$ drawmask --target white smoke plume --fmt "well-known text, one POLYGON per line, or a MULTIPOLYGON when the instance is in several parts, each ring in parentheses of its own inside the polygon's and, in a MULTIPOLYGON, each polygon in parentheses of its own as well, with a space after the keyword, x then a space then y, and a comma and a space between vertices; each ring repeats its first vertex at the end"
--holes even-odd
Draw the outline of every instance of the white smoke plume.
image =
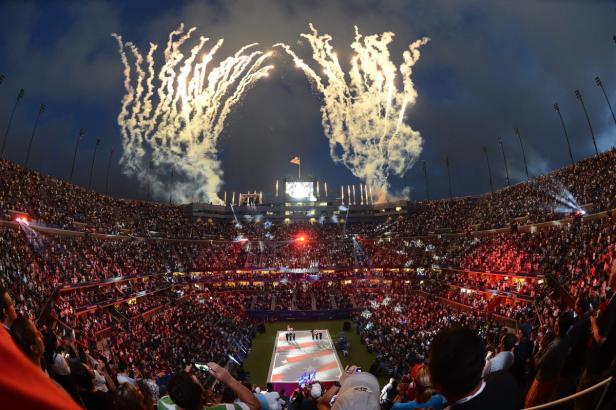
POLYGON ((313 58, 321 67, 323 75, 319 74, 295 54, 290 46, 281 43, 274 45, 284 49, 323 96, 321 111, 324 131, 329 141, 331 158, 336 162, 343 163, 357 177, 366 182, 376 197, 382 200, 389 195, 388 175, 392 174, 403 176, 416 161, 422 150, 422 139, 420 134, 405 123, 405 112, 414 105, 418 95, 411 79, 412 69, 420 56, 419 48, 428 42, 429 38, 425 37, 410 44, 403 54, 403 63, 398 67, 391 61, 388 46, 395 34, 388 31, 380 35, 362 36, 355 26, 355 38, 351 46, 353 53, 349 72, 345 73, 331 44, 332 37, 328 34, 320 35, 311 23, 311 33, 300 34, 310 43, 313 58), (397 83, 399 73, 402 79, 401 89, 397 83))
POLYGON ((123 141, 123 153, 121 162, 127 175, 136 176, 140 182, 149 188, 154 196, 163 197, 169 194, 171 170, 173 169, 176 180, 173 185, 173 200, 180 202, 198 200, 207 202, 222 203, 218 195, 222 180, 222 172, 218 155, 217 143, 229 114, 247 90, 259 79, 267 76, 273 66, 264 64, 270 54, 255 50, 256 43, 244 46, 233 55, 223 60, 216 66, 212 66, 211 60, 224 41, 220 38, 207 52, 204 47, 210 39, 203 37, 184 55, 182 46, 190 39, 195 27, 185 31, 182 23, 178 29, 171 32, 164 53, 164 63, 156 73, 154 55, 158 45, 150 43, 149 50, 145 58, 133 43, 124 41, 120 35, 111 33, 118 43, 125 79, 125 92, 118 120, 123 141))

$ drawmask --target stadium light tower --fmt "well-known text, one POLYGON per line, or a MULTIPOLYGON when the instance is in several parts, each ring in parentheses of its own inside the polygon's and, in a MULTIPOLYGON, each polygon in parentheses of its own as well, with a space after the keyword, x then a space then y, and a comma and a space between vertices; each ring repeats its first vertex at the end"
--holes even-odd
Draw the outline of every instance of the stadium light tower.
POLYGON ((499 136, 498 140, 501 150, 503 158, 505 171, 506 178, 507 182, 507 186, 510 186, 510 179, 508 169, 507 159, 506 156, 503 143, 501 138, 499 136))
POLYGON ((171 173, 169 191, 169 203, 171 206, 173 198, 174 197, 172 197, 174 181, 175 171, 173 167, 172 166, 171 173))
POLYGON ((92 179, 94 166, 97 152, 99 145, 100 147, 101 140, 97 138, 94 151, 91 164, 90 172, 89 174, 88 189, 91 189, 92 179))
POLYGON ((427 169, 427 164, 425 160, 423 162, 422 160, 422 165, 425 181, 426 199, 430 201, 429 183, 427 169))
POLYGON ((596 85, 600 87, 603 93, 610 111, 615 124, 616 124, 616 117, 614 113, 613 109, 603 85, 602 81, 598 75, 595 79, 596 85))
POLYGON ((576 97, 580 102, 586 117, 589 127, 594 147, 596 155, 598 155, 598 150, 595 137, 594 131, 586 108, 584 103, 583 98, 579 89, 576 89, 574 92, 576 97))
POLYGON ((76 142, 73 160, 72 163, 69 180, 72 184, 74 172, 79 145, 85 134, 85 129, 81 128, 77 137, 76 142))
POLYGON ((517 135, 521 148, 525 169, 527 180, 527 182, 530 178, 529 179, 529 174, 526 157, 523 143, 519 128, 515 127, 513 132, 517 135))
POLYGON ((150 177, 150 179, 148 181, 147 192, 146 197, 146 201, 150 201, 152 184, 151 183, 151 178, 153 167, 153 162, 150 158, 149 165, 149 170, 148 174, 150 177))
POLYGON ((105 193, 107 195, 109 195, 109 178, 110 170, 112 162, 112 158, 114 153, 114 148, 111 148, 110 152, 106 174, 105 193))
POLYGON ((574 166, 575 162, 572 153, 572 148, 571 148, 569 136, 564 122, 558 103, 554 103, 554 108, 557 113, 558 113, 560 120, 564 133, 566 140, 568 148, 568 150, 571 162, 571 165, 574 166))
POLYGON ((491 192, 494 193, 494 187, 491 169, 488 152, 487 147, 484 145, 482 148, 483 151, 485 156, 488 170, 489 176, 489 180, 491 192))
POLYGON ((28 146, 25 161, 23 166, 28 167, 31 150, 32 145, 35 134, 38 124, 40 116, 46 109, 46 105, 41 103, 35 120, 33 129, 29 142, 28 146))
POLYGON ((451 200, 453 196, 452 193, 452 186, 450 170, 450 164, 449 160, 448 155, 446 155, 445 160, 448 176, 449 193, 449 197, 451 200))
POLYGON ((12 122, 17 106, 19 102, 23 97, 25 92, 23 88, 18 92, 18 93, 12 110, 8 121, 3 140, 0 152, 0 158, 4 158, 4 154, 7 140, 12 122))

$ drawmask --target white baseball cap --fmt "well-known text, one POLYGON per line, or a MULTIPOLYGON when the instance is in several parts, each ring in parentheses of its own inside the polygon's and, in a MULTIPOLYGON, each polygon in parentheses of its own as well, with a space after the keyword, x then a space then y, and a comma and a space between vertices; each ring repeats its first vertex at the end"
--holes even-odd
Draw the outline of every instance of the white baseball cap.
POLYGON ((379 398, 380 390, 378 381, 371 373, 361 373, 354 373, 347 378, 342 385, 335 401, 331 410, 380 410, 379 398))
POLYGON ((311 396, 316 399, 320 398, 322 394, 322 387, 320 383, 313 383, 311 387, 311 396))

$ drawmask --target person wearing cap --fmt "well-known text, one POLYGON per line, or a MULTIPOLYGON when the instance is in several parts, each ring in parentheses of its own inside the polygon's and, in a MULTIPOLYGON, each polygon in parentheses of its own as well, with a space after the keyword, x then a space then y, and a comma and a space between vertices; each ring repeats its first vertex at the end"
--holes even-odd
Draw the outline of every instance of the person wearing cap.
POLYGON ((378 381, 374 375, 366 372, 357 372, 358 366, 348 366, 340 378, 339 385, 332 386, 318 401, 318 410, 380 410, 379 397, 380 390, 378 381))
POLYGON ((316 410, 317 408, 318 399, 322 396, 322 388, 320 382, 316 381, 309 386, 310 387, 306 386, 304 390, 305 396, 302 402, 301 407, 302 410, 316 410))

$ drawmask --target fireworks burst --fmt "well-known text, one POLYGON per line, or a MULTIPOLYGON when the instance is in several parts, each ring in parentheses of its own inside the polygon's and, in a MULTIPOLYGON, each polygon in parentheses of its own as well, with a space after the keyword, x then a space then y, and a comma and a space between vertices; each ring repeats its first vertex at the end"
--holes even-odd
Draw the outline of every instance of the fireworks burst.
POLYGON ((256 43, 243 46, 232 56, 226 58, 215 67, 211 67, 213 57, 223 44, 223 39, 219 39, 208 51, 203 51, 209 38, 201 37, 185 56, 181 47, 190 39, 195 27, 185 31, 182 23, 178 29, 170 33, 164 53, 164 62, 156 74, 154 55, 158 45, 151 43, 145 59, 137 47, 131 42, 124 42, 120 35, 113 33, 119 45, 119 50, 124 69, 124 85, 126 92, 122 100, 122 107, 118 119, 123 141, 123 153, 121 162, 127 175, 136 176, 141 183, 150 187, 154 195, 163 196, 169 192, 168 177, 172 168, 178 178, 173 187, 173 197, 179 201, 198 200, 217 203, 221 203, 218 192, 222 182, 222 172, 218 155, 217 143, 229 114, 247 90, 258 80, 267 76, 273 66, 264 64, 270 54, 255 50, 256 43))
POLYGON ((290 46, 281 43, 274 45, 284 49, 323 96, 322 124, 330 145, 330 154, 333 160, 344 164, 354 175, 367 183, 381 199, 385 198, 389 189, 388 178, 391 173, 401 176, 414 164, 422 150, 422 139, 420 134, 404 122, 406 111, 415 104, 418 95, 411 79, 412 69, 420 56, 419 49, 430 40, 425 37, 412 43, 403 54, 403 63, 397 68, 391 60, 388 46, 395 35, 389 31, 379 35, 362 36, 355 26, 355 38, 351 46, 354 53, 351 60, 351 67, 348 74, 344 72, 332 47, 330 34, 319 35, 314 26, 310 24, 311 33, 300 34, 309 42, 313 53, 312 57, 322 68, 322 76, 297 56, 290 46), (402 90, 395 84, 399 72, 402 78, 402 90))

